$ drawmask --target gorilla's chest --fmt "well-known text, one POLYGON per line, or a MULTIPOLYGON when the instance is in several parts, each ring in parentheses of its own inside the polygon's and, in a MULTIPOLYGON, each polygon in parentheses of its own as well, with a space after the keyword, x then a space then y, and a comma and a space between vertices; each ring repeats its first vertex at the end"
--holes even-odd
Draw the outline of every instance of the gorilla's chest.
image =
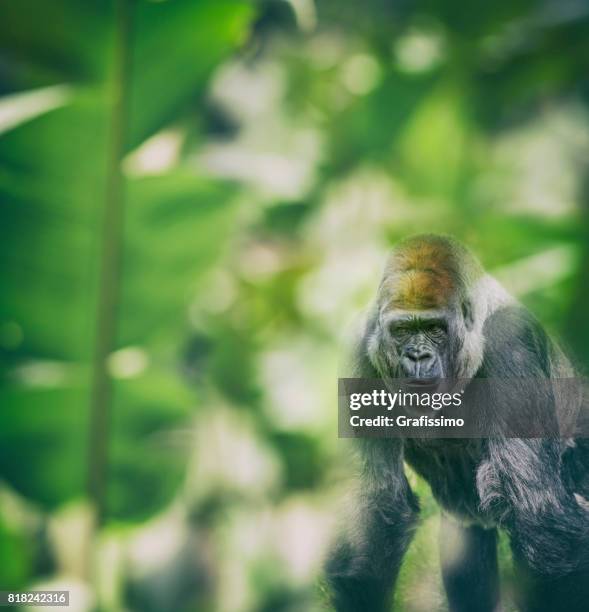
POLYGON ((463 520, 486 524, 490 519, 479 511, 479 498, 476 485, 476 472, 481 460, 483 442, 478 440, 424 440, 412 439, 405 442, 405 459, 414 470, 427 481, 436 500, 445 511, 463 520))

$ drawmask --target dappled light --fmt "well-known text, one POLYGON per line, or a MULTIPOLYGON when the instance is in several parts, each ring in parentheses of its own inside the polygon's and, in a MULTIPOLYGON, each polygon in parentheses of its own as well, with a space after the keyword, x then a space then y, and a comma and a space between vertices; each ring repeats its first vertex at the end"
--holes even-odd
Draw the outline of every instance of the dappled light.
MULTIPOLYGON (((0 263, 3 275, 0 305, 0 590, 68 589, 73 611, 315 612, 327 608, 321 567, 356 473, 352 446, 337 434, 337 379, 358 319, 376 291, 388 251, 396 241, 416 232, 450 233, 469 246, 493 274, 574 352, 582 368, 589 368, 589 321, 586 315, 589 271, 589 12, 581 2, 493 2, 476 9, 456 0, 424 4, 342 0, 193 0, 89 2, 8 2, 0 23, 0 263)), ((402 569, 395 601, 400 612, 447 610, 438 560, 439 511, 425 482, 412 472, 408 477, 422 504, 421 522, 402 569)), ((501 541, 499 559, 506 611, 511 610, 512 569, 506 541, 501 541)), ((450 544, 456 558, 462 554, 459 537, 450 544)))

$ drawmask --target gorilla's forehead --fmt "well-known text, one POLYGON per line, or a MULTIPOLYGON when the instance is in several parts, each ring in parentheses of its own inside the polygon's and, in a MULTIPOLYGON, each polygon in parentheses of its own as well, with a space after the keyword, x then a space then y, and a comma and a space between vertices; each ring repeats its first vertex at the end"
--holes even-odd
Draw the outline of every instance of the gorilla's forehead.
POLYGON ((388 296, 387 303, 390 308, 414 310, 445 309, 449 305, 456 288, 451 276, 434 270, 414 269, 397 274, 386 283, 386 289, 388 296))
POLYGON ((391 307, 381 312, 381 320, 384 325, 389 325, 394 322, 408 322, 412 323, 435 322, 439 323, 447 320, 449 312, 444 309, 422 309, 414 310, 391 307))

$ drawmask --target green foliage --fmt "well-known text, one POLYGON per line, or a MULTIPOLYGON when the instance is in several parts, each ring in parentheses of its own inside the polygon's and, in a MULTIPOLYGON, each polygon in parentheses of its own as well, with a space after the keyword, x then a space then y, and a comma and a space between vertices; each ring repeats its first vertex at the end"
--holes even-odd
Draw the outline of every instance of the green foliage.
MULTIPOLYGON (((93 360, 99 251, 104 202, 107 196, 107 163, 113 126, 111 92, 117 86, 130 90, 130 124, 121 126, 128 149, 136 148, 163 127, 197 106, 212 68, 243 38, 252 9, 238 1, 178 2, 163 3, 138 2, 133 19, 133 46, 129 82, 117 85, 112 46, 117 17, 106 4, 63 3, 49 13, 43 1, 11 6, 1 26, 9 33, 8 44, 30 69, 19 72, 13 86, 18 87, 73 81, 62 105, 8 131, 0 142, 0 186, 3 203, 0 248, 3 282, 0 319, 18 326, 23 342, 5 355, 4 370, 16 371, 2 392, 0 472, 15 489, 50 508, 84 492, 87 467, 89 363, 93 360), (24 366, 20 376, 14 368, 32 362, 50 378, 39 385, 24 366), (48 35, 42 24, 50 21, 58 28, 48 35)), ((171 499, 180 484, 184 455, 159 443, 157 437, 187 421, 193 401, 177 381, 174 355, 185 328, 185 306, 221 252, 232 225, 231 210, 236 188, 179 169, 153 177, 129 177, 125 189, 124 267, 116 349, 134 345, 151 364, 144 376, 116 385, 112 427, 109 508, 113 518, 145 517, 171 499)))
MULTIPOLYGON (((49 561, 39 570, 36 527, 14 521, 15 509, 0 509, 0 588, 29 586, 42 576, 65 574, 77 566, 59 546, 73 556, 82 529, 61 522, 64 503, 87 496, 90 394, 99 314, 115 317, 117 332, 106 363, 114 393, 108 407, 106 525, 97 533, 126 559, 118 565, 97 543, 99 580, 92 586, 102 610, 132 609, 127 591, 143 602, 175 601, 185 610, 313 610, 321 560, 354 465, 351 451, 336 439, 336 378, 346 326, 373 295, 387 249, 397 240, 413 232, 447 232, 464 241, 550 329, 567 337, 585 364, 589 359, 586 309, 589 251, 586 185, 589 20, 586 14, 526 0, 475 5, 443 0, 418 5, 380 0, 330 0, 299 2, 228 0, 62 0, 6 2, 0 22, 0 274, 0 475, 9 495, 20 494, 49 522, 49 561), (120 170, 122 177, 122 269, 108 263, 121 288, 117 305, 100 300, 101 250, 104 230, 119 240, 115 226, 104 227, 104 212, 120 170), (124 6, 133 8, 129 25, 124 18, 124 6)), ((422 523, 402 570, 396 602, 402 612, 445 609, 436 549, 438 509, 425 482, 409 474, 422 506, 422 523)), ((501 571, 509 583, 508 543, 501 539, 501 571)))

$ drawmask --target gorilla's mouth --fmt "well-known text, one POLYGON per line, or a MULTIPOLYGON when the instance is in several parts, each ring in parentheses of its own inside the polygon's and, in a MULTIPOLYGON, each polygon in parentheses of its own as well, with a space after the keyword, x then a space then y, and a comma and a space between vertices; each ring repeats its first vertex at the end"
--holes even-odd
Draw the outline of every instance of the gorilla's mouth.
POLYGON ((417 389, 424 392, 431 392, 436 391, 440 384, 441 379, 436 377, 431 377, 427 378, 414 378, 405 380, 405 385, 410 388, 417 389))

